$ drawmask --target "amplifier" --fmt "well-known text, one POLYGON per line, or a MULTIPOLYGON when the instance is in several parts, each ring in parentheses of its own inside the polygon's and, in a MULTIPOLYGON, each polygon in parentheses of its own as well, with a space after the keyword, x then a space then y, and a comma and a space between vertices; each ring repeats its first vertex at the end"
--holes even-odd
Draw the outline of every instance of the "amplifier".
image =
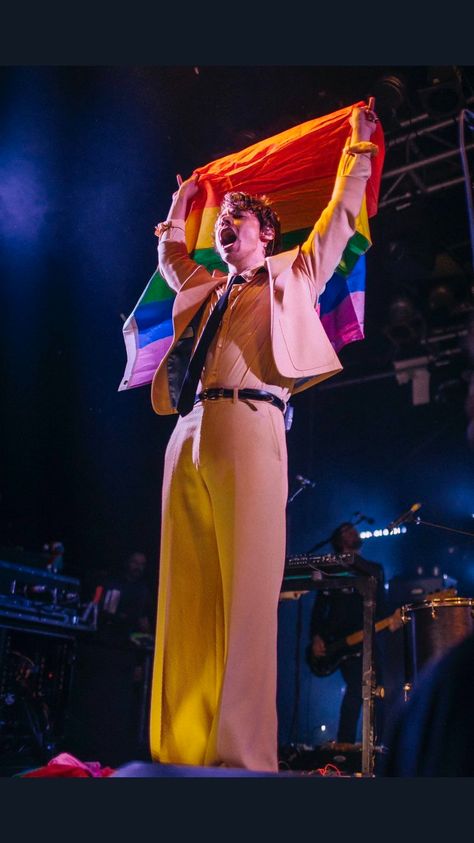
POLYGON ((423 600, 427 595, 457 587, 457 580, 444 575, 436 577, 417 577, 411 579, 398 576, 394 576, 389 582, 388 596, 393 605, 400 606, 403 604, 408 604, 423 600))

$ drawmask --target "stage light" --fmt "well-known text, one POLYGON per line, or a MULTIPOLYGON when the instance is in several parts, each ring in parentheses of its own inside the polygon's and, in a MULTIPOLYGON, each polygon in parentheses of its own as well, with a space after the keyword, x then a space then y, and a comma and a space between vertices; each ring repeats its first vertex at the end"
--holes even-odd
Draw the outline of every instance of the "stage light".
POLYGON ((388 528, 382 528, 372 531, 369 530, 360 532, 360 538, 364 540, 372 538, 390 537, 399 535, 403 534, 407 532, 407 528, 404 526, 402 526, 391 529, 393 530, 388 530, 388 528))
POLYGON ((438 319, 445 319, 450 316, 454 308, 455 300, 452 288, 445 282, 440 282, 430 290, 428 300, 428 306, 430 313, 438 319))
POLYGON ((392 74, 378 78, 371 86, 370 95, 374 96, 376 105, 377 113, 385 129, 390 128, 392 124, 396 123, 397 113, 406 100, 406 85, 402 76, 392 74))
POLYGON ((408 296, 400 294, 390 302, 389 309, 389 316, 391 325, 396 326, 404 325, 409 322, 414 318, 416 312, 413 301, 408 296))
POLYGON ((385 334, 395 346, 400 347, 418 342, 425 333, 425 323, 422 315, 413 297, 404 291, 401 291, 394 295, 389 304, 388 317, 388 324, 384 329, 385 334))
POLYGON ((465 99, 462 87, 462 76, 457 66, 433 66, 428 69, 428 86, 417 91, 425 111, 432 117, 441 118, 457 115, 465 105, 465 99))
POLYGON ((451 322, 458 317, 465 319, 467 314, 472 311, 472 292, 469 279, 464 273, 460 264, 456 261, 446 251, 440 251, 436 254, 434 268, 430 284, 427 290, 427 315, 430 322, 440 326, 451 322))

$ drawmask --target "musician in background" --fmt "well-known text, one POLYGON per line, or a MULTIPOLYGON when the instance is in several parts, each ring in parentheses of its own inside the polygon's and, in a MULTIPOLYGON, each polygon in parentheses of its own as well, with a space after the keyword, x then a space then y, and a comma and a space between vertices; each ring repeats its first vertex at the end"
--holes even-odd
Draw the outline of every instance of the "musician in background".
POLYGON ((104 581, 104 592, 99 621, 99 634, 103 642, 115 646, 130 647, 130 636, 136 633, 152 634, 153 597, 145 577, 147 563, 147 559, 144 553, 135 551, 127 559, 122 571, 118 574, 108 576, 104 581))
MULTIPOLYGON (((343 640, 346 636, 363 629, 363 602, 360 593, 352 588, 326 591, 318 591, 311 618, 311 637, 310 662, 329 658, 328 645, 333 642, 343 640)), ((342 646, 334 656, 336 665, 340 654, 350 652, 338 665, 346 686, 341 705, 337 735, 337 743, 355 744, 362 705, 362 646, 346 649, 342 646)), ((385 616, 385 606, 384 571, 380 564, 363 559, 358 552, 363 542, 356 527, 351 522, 344 522, 333 531, 330 540, 336 553, 354 553, 358 563, 362 562, 368 573, 377 578, 377 586, 375 615, 377 619, 385 616)), ((381 711, 376 699, 375 722, 376 740, 381 738, 381 711)), ((376 640, 374 650, 374 665, 376 673, 376 682, 380 683, 380 659, 376 640)), ((327 675, 335 671, 328 669, 327 675)))

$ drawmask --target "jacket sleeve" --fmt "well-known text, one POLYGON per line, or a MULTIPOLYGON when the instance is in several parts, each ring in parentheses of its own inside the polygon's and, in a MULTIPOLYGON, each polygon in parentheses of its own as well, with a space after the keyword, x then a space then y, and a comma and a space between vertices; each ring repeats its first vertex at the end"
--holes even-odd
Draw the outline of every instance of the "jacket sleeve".
POLYGON ((185 282, 197 271, 206 272, 205 268, 190 258, 186 247, 184 227, 184 220, 170 220, 171 225, 160 236, 158 250, 158 270, 170 288, 178 292, 185 282))
POLYGON ((316 223, 309 236, 302 246, 298 259, 303 262, 305 271, 310 281, 315 301, 323 292, 327 282, 332 276, 340 261, 349 240, 355 232, 356 220, 361 208, 367 181, 371 173, 371 156, 378 149, 374 144, 363 142, 344 149, 339 165, 334 187, 330 201, 316 223))

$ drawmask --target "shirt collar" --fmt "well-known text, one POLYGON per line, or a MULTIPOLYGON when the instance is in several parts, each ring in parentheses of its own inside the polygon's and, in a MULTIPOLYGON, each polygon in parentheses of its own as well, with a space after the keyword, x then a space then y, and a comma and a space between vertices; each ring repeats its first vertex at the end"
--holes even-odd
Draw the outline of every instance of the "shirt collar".
POLYGON ((254 267, 244 271, 241 275, 247 283, 248 282, 252 281, 257 275, 265 271, 265 265, 259 265, 261 266, 254 267))

